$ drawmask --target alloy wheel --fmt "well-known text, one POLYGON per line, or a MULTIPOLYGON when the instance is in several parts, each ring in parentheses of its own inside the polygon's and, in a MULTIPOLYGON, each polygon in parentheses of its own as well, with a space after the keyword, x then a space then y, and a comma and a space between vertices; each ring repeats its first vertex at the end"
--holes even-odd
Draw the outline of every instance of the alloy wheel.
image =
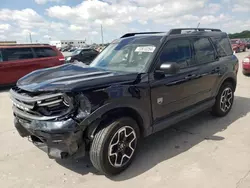
POLYGON ((220 103, 220 107, 223 112, 226 112, 231 108, 233 100, 233 93, 231 89, 232 88, 227 87, 229 88, 225 88, 221 95, 220 103))
POLYGON ((125 126, 121 128, 115 133, 110 142, 108 150, 108 157, 109 161, 112 166, 117 168, 122 167, 128 163, 132 157, 134 153, 136 147, 137 141, 137 139, 135 131, 132 127, 128 126, 125 126))

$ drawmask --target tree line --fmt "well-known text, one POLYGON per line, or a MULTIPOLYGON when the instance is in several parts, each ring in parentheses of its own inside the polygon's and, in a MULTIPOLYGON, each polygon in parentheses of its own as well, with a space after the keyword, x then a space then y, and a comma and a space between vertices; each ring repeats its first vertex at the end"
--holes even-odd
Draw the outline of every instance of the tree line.
POLYGON ((250 38, 250 31, 248 30, 244 31, 243 31, 240 33, 229 34, 229 38, 231 39, 238 38, 250 38))

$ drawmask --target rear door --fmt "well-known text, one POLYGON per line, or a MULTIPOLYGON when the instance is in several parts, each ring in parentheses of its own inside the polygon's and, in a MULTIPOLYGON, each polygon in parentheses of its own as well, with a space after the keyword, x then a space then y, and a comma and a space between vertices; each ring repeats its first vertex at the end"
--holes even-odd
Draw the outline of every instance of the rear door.
POLYGON ((57 51, 50 47, 33 47, 33 50, 35 54, 36 60, 37 68, 47 68, 60 65, 63 64, 64 57, 59 57, 57 51))
POLYGON ((14 83, 20 78, 27 74, 36 69, 36 64, 34 60, 34 55, 31 48, 26 47, 20 48, 9 48, 1 49, 2 58, 2 62, 0 62, 0 85, 10 84, 14 83))
POLYGON ((219 78, 220 72, 222 68, 221 66, 221 62, 218 56, 211 40, 209 37, 196 37, 192 38, 195 55, 195 63, 194 67, 195 66, 201 67, 199 69, 198 75, 200 81, 198 86, 200 91, 196 98, 196 103, 199 102, 206 100, 212 97, 212 94, 213 88, 219 78))

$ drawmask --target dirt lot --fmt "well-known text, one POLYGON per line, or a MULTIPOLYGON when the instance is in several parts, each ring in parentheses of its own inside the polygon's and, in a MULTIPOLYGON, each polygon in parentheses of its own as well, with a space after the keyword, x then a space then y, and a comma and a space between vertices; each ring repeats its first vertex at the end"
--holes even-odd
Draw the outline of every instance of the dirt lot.
MULTIPOLYGON (((127 188, 130 187, 145 187, 164 188, 168 187, 185 188, 193 187, 206 188, 229 188, 233 187, 242 188, 250 187, 250 128, 249 124, 250 120, 250 77, 243 76, 240 70, 238 78, 238 87, 236 92, 235 103, 231 112, 227 117, 220 119, 214 119, 209 113, 202 113, 191 119, 178 124, 174 127, 149 137, 144 140, 140 148, 137 156, 130 168, 120 175, 110 178, 104 176, 97 173, 87 158, 79 161, 60 161, 50 160, 45 153, 41 151, 34 146, 26 139, 20 137, 14 127, 12 122, 11 105, 8 95, 8 91, 0 91, 0 120, 1 124, 0 137, 0 179, 1 187, 21 187, 25 188, 34 187, 48 188, 53 187, 82 187, 94 188, 111 187, 127 188)), ((237 54, 241 61, 248 52, 237 54)))

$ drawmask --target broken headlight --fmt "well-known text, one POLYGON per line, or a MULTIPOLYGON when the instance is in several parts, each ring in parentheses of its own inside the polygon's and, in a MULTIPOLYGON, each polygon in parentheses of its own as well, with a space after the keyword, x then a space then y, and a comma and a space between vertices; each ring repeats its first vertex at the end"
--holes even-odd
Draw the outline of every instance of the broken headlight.
POLYGON ((89 100, 85 95, 81 94, 81 96, 80 94, 78 98, 79 104, 79 110, 86 115, 89 115, 91 112, 91 104, 89 100))

